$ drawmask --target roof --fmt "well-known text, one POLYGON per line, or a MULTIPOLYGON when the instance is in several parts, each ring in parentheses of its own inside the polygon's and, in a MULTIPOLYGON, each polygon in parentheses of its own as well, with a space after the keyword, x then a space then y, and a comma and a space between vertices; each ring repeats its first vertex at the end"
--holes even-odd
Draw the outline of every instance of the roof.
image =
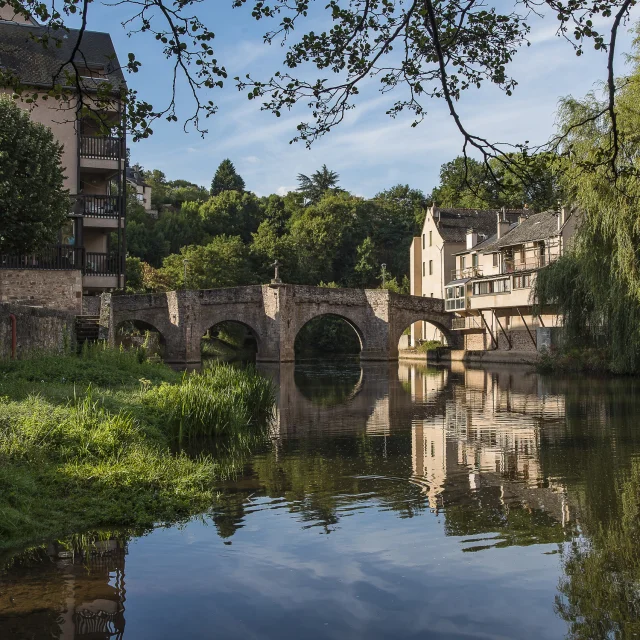
POLYGON ((473 278, 469 277, 468 278, 464 278, 450 281, 444 286, 447 287, 457 285, 465 284, 473 278))
MULTIPOLYGON (((69 59, 80 31, 76 29, 54 32, 45 27, 0 21, 0 66, 14 72, 23 84, 35 86, 50 86, 55 75, 59 72, 61 65, 69 59), (39 37, 50 33, 52 40, 47 48, 32 39, 31 35, 39 37), (55 39, 60 39, 61 46, 56 46, 55 39)), ((94 66, 104 68, 108 79, 115 87, 126 84, 118 61, 111 37, 108 33, 85 31, 82 37, 80 49, 75 58, 78 64, 94 66)), ((84 88, 88 90, 96 86, 100 79, 83 78, 84 88)), ((65 80, 63 74, 59 80, 65 80)), ((66 69, 72 70, 68 65, 66 69)))
POLYGON ((551 210, 531 215, 520 223, 512 228, 498 240, 492 243, 486 243, 482 250, 486 252, 494 251, 505 247, 523 244, 523 243, 544 240, 556 236, 560 233, 558 226, 558 212, 551 210))
MULTIPOLYGON (((440 234, 445 242, 465 242, 467 230, 471 229, 488 238, 495 233, 497 224, 497 216, 503 210, 497 209, 475 209, 453 208, 436 208, 434 210, 434 219, 440 234)), ((516 222, 519 216, 527 214, 528 210, 522 209, 509 209, 504 211, 506 219, 510 222, 516 222)))
POLYGON ((138 185, 143 186, 149 186, 145 181, 142 175, 132 167, 126 167, 126 179, 138 185))

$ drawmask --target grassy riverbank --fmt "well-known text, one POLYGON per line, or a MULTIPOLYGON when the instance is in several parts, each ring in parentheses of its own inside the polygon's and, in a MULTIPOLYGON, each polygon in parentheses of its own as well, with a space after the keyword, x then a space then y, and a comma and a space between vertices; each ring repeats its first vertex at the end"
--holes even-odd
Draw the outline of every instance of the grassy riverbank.
POLYGON ((251 369, 241 370, 222 365, 197 374, 180 375, 165 366, 144 361, 143 353, 94 349, 82 355, 42 356, 28 360, 0 363, 0 550, 28 542, 98 527, 123 526, 145 527, 161 521, 175 521, 206 509, 214 502, 214 481, 233 472, 253 442, 263 434, 275 399, 272 384, 251 369), (180 445, 204 437, 216 439, 216 449, 226 455, 189 455, 180 450, 180 445))

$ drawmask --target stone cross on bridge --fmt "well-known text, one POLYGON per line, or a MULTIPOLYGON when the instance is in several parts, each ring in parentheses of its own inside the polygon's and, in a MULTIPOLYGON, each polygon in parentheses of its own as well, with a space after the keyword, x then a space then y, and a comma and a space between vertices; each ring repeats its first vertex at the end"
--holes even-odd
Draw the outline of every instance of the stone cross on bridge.
POLYGON ((103 296, 101 319, 102 331, 113 344, 119 325, 128 320, 143 323, 159 332, 164 346, 166 362, 178 367, 197 366, 201 363, 201 339, 210 328, 222 322, 231 321, 241 323, 251 330, 257 340, 257 357, 258 361, 289 362, 295 359, 294 345, 297 334, 307 322, 321 315, 339 316, 351 325, 360 339, 362 360, 393 360, 398 358, 398 343, 403 331, 416 321, 426 321, 435 325, 443 332, 450 346, 457 346, 458 333, 451 331, 451 314, 445 312, 443 299, 395 294, 387 290, 366 290, 326 288, 278 284, 206 290, 183 291, 149 294, 103 296))

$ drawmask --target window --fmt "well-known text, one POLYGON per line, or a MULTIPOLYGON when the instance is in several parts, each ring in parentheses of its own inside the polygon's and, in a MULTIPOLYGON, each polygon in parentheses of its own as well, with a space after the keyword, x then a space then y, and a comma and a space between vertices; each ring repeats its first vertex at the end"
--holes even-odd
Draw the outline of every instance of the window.
POLYGON ((475 252, 472 256, 472 266, 474 267, 478 267, 478 254, 476 253, 475 252))
POLYGON ((433 261, 431 260, 429 260, 429 275, 433 275, 433 261))
POLYGON ((523 245, 520 249, 520 262, 523 263, 525 262, 525 249, 523 245))
POLYGON ((460 266, 461 270, 464 270, 466 267, 466 258, 465 256, 461 256, 460 259, 460 266))
POLYGON ((433 298, 433 293, 431 293, 431 297, 433 298))
POLYGON ((445 311, 453 311, 465 308, 465 303, 464 286, 453 285, 455 286, 449 286, 445 288, 445 311))
POLYGON ((530 288, 531 284, 531 274, 525 274, 519 275, 514 276, 513 288, 516 289, 530 288))
POLYGON ((429 246, 432 246, 432 232, 430 229, 429 234, 429 246))
POLYGON ((423 262, 422 265, 422 275, 425 276, 425 262, 423 262))
POLYGON ((493 253, 493 267, 498 267, 498 253, 493 253))
POLYGON ((510 280, 506 277, 506 279, 481 281, 473 283, 473 295, 483 295, 501 293, 508 293, 510 290, 510 280))
POLYGON ((423 234, 422 237, 422 248, 425 249, 425 234, 423 234))

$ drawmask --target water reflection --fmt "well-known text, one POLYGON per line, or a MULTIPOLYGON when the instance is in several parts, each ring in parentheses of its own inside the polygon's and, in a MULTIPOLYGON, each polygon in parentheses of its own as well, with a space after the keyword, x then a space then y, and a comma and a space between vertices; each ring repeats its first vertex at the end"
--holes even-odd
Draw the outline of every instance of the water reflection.
POLYGON ((0 582, 0 638, 52 638, 86 640, 123 639, 125 630, 125 568, 126 542, 115 538, 64 545, 55 543, 13 559, 0 582))
POLYGON ((146 537, 111 537, 103 549, 81 547, 74 559, 50 553, 15 563, 0 575, 0 638, 123 638, 125 593, 127 598, 127 638, 217 637, 302 638, 533 637, 624 638, 640 632, 640 435, 637 428, 638 383, 632 380, 554 379, 508 368, 429 368, 415 364, 345 365, 308 363, 264 368, 278 383, 278 407, 269 440, 257 446, 238 475, 221 484, 219 502, 185 527, 157 530, 146 537), (127 549, 127 588, 125 592, 124 562, 127 549))

